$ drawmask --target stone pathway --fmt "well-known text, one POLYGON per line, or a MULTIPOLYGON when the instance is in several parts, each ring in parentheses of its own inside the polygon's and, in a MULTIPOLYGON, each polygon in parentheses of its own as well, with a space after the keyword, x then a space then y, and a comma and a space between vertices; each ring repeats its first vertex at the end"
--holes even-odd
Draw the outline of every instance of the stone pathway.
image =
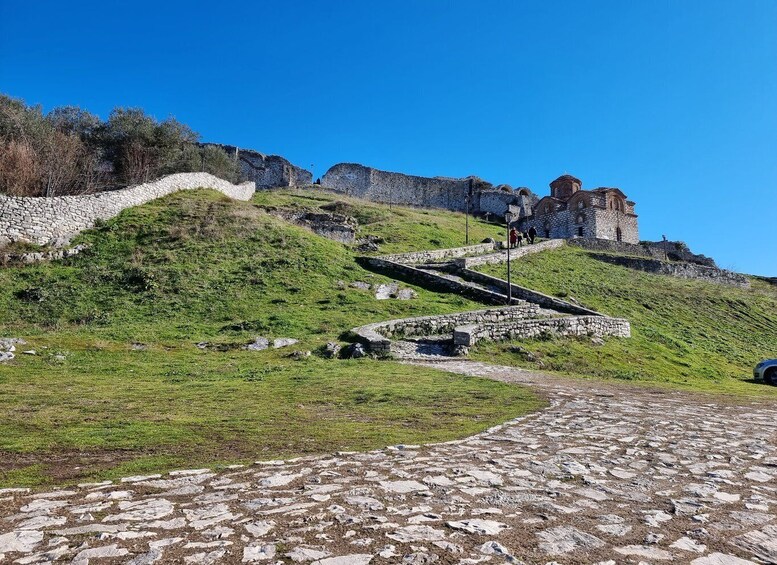
POLYGON ((364 453, 346 453, 233 468, 216 473, 204 469, 183 471, 163 476, 130 477, 117 484, 97 484, 39 493, 0 489, 0 562, 27 564, 57 561, 77 563, 311 563, 323 565, 358 565, 386 563, 659 563, 671 561, 701 565, 777 562, 777 449, 774 432, 777 409, 760 403, 736 403, 705 396, 571 380, 463 360, 425 363, 445 370, 531 385, 551 400, 550 408, 461 441, 427 446, 402 446, 364 453))

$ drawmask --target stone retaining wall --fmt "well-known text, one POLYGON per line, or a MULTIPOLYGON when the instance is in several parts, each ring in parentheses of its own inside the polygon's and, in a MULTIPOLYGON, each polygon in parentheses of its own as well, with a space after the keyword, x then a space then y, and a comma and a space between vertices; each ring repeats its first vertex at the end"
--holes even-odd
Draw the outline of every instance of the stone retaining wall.
MULTIPOLYGON (((456 267, 460 269, 468 269, 476 266, 480 266, 490 264, 498 264, 505 263, 507 259, 507 250, 496 253, 470 257, 465 257, 457 258, 453 261, 456 267)), ((565 245, 565 240, 559 239, 555 239, 511 249, 510 254, 511 260, 518 259, 527 255, 547 250, 556 249, 565 245)))
POLYGON ((388 260, 381 257, 360 257, 356 260, 366 268, 385 275, 411 284, 415 284, 434 291, 443 292, 452 292, 483 303, 497 305, 506 303, 505 297, 499 294, 454 280, 449 279, 435 273, 428 272, 409 265, 406 265, 388 260))
POLYGON ((355 328, 351 331, 358 340, 365 345, 368 352, 378 355, 387 354, 390 350, 390 337, 404 337, 423 336, 452 333, 456 327, 462 324, 496 324, 508 322, 514 323, 522 320, 526 320, 540 315, 540 310, 537 305, 524 303, 516 306, 472 311, 443 315, 418 317, 392 320, 370 324, 355 328))
POLYGON ((156 181, 120 190, 80 196, 73 196, 29 198, 0 196, 0 247, 14 241, 24 241, 42 245, 63 245, 79 232, 94 226, 95 221, 108 219, 116 216, 124 209, 142 204, 178 191, 202 188, 211 188, 237 200, 249 200, 256 190, 253 181, 236 185, 207 173, 177 173, 162 178, 156 181))
POLYGON ((750 286, 748 278, 744 275, 730 271, 691 263, 679 262, 667 262, 654 259, 614 255, 599 253, 590 253, 592 257, 600 261, 650 273, 711 282, 746 288, 750 286))
MULTIPOLYGON (((565 301, 518 285, 512 284, 512 297, 516 298, 537 304, 544 308, 551 309, 560 312, 576 315, 588 315, 597 316, 602 315, 597 312, 565 301)), ((507 282, 501 279, 482 273, 467 269, 458 272, 461 277, 479 284, 500 288, 506 295, 507 291, 507 282)))
POLYGON ((546 335, 561 336, 611 336, 627 338, 631 336, 629 322, 624 319, 612 318, 601 316, 572 316, 568 317, 522 320, 494 324, 485 324, 479 323, 460 326, 454 329, 454 346, 470 347, 483 340, 497 341, 515 339, 529 339, 546 335))
POLYGON ((646 242, 635 244, 604 239, 575 238, 568 240, 569 244, 589 250, 596 251, 611 252, 652 258, 662 260, 666 257, 675 261, 683 261, 716 268, 714 260, 703 255, 693 253, 686 248, 679 247, 676 242, 646 242))
POLYGON ((407 264, 420 264, 427 263, 478 254, 492 251, 497 248, 498 243, 482 243, 482 244, 453 248, 413 252, 398 254, 381 255, 379 258, 396 263, 407 264))

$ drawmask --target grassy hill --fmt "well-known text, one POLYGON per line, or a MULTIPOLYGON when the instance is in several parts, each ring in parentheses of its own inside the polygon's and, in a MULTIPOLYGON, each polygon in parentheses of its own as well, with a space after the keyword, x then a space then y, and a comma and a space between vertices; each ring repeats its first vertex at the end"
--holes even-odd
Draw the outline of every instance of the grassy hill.
MULTIPOLYGON (((763 358, 777 356, 777 286, 753 277, 751 289, 746 289, 644 273, 596 260, 591 254, 579 248, 566 246, 560 249, 531 255, 513 263, 512 274, 514 283, 567 299, 574 298, 582 305, 610 315, 630 319, 632 330, 632 339, 608 339, 603 346, 593 346, 590 339, 536 340, 524 341, 519 344, 493 343, 478 347, 473 356, 481 359, 572 374, 724 392, 777 396, 777 388, 752 383, 752 367, 763 358)), ((483 272, 506 278, 506 265, 482 267, 483 272)))
MULTIPOLYGON (((19 355, 11 363, 0 365, 0 484, 34 484, 130 474, 175 467, 242 461, 341 449, 364 449, 402 442, 439 441, 467 435, 539 406, 535 397, 515 387, 387 362, 325 360, 315 355, 298 361, 287 356, 294 350, 316 350, 355 325, 397 317, 456 311, 479 306, 463 298, 417 289, 417 300, 376 300, 372 293, 349 286, 353 281, 388 282, 357 266, 352 248, 317 236, 267 213, 270 207, 316 207, 330 203, 358 217, 367 233, 383 238, 386 252, 464 244, 462 214, 374 205, 321 192, 303 191, 260 192, 251 203, 233 202, 212 191, 178 194, 132 209, 77 239, 92 245, 88 252, 61 262, 0 268, 0 336, 25 338, 38 355, 19 355), (254 352, 239 348, 256 336, 297 338, 301 342, 292 348, 254 352), (212 344, 204 350, 194 346, 201 341, 212 344)), ((499 233, 498 227, 471 221, 473 242, 499 233)))

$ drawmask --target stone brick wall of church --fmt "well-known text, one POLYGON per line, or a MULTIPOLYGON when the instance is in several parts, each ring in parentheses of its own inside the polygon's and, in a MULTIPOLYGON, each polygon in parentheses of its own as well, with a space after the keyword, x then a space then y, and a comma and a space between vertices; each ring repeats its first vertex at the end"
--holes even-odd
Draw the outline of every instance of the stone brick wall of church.
POLYGON ((579 237, 578 228, 583 227, 583 238, 597 238, 613 240, 617 240, 616 228, 620 226, 621 230, 622 241, 635 244, 639 243, 637 217, 620 212, 596 208, 585 208, 581 210, 561 210, 546 214, 540 214, 520 220, 517 225, 519 229, 526 231, 533 225, 540 237, 559 238, 566 239, 579 237), (583 216, 583 222, 578 222, 579 216, 583 216))
POLYGON ((156 181, 119 190, 79 196, 45 197, 33 198, 0 196, 0 247, 16 241, 24 241, 41 245, 63 245, 82 230, 93 227, 96 221, 112 218, 127 208, 139 205, 181 190, 188 190, 200 188, 211 188, 237 200, 249 200, 256 190, 253 181, 236 185, 207 173, 179 173, 166 176, 156 181))
POLYGON ((440 177, 422 177, 382 171, 361 165, 344 163, 332 166, 321 179, 322 187, 350 195, 378 202, 464 211, 466 207, 465 199, 469 186, 469 180, 440 177))

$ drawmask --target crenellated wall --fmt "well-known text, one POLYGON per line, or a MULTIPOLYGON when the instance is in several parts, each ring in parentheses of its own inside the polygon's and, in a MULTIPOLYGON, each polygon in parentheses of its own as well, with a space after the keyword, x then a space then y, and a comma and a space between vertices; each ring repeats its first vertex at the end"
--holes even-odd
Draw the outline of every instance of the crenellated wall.
POLYGON ((256 190, 253 181, 236 185, 207 173, 177 173, 162 178, 156 181, 119 190, 79 196, 28 198, 0 196, 0 247, 14 241, 24 241, 41 245, 63 245, 81 231, 93 227, 96 221, 115 217, 124 209, 142 204, 178 191, 202 188, 212 188, 236 200, 249 200, 256 190))

